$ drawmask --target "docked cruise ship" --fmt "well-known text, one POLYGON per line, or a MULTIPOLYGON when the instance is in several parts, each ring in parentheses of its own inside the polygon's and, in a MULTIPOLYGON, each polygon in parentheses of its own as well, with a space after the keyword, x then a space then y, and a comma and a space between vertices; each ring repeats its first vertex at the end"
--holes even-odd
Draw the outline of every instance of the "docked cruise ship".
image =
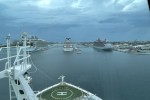
MULTIPOLYGON (((36 36, 30 36, 30 38, 28 34, 27 37, 27 44, 31 46, 26 50, 31 53, 34 52, 46 50, 49 48, 49 45, 47 41, 42 39, 40 39, 36 36)), ((21 40, 22 42, 23 40, 23 35, 21 40)))
POLYGON ((24 41, 23 46, 18 46, 16 47, 17 55, 15 56, 11 56, 10 45, 10 36, 7 37, 7 57, 5 58, 0 59, 2 62, 6 61, 6 63, 4 66, 5 70, 1 71, 0 72, 0 79, 4 78, 8 78, 9 86, 9 92, 10 100, 50 100, 102 100, 102 99, 95 95, 81 88, 71 84, 64 81, 65 76, 60 76, 59 79, 61 80, 60 83, 58 83, 43 90, 36 93, 34 92, 30 86, 31 82, 32 82, 32 78, 28 75, 28 71, 32 66, 29 59, 30 58, 30 54, 27 54, 26 51, 28 47, 27 45, 26 47, 26 43, 27 37, 26 39, 26 34, 24 34, 24 41), (12 66, 12 61, 14 61, 13 64, 12 66), (14 60, 11 59, 13 58, 14 60))
POLYGON ((63 51, 68 52, 70 52, 74 50, 73 43, 72 45, 71 38, 66 38, 63 46, 63 51))
POLYGON ((98 50, 108 51, 112 51, 113 49, 112 45, 106 42, 106 40, 102 41, 104 40, 100 40, 99 37, 97 40, 93 42, 93 47, 98 50))

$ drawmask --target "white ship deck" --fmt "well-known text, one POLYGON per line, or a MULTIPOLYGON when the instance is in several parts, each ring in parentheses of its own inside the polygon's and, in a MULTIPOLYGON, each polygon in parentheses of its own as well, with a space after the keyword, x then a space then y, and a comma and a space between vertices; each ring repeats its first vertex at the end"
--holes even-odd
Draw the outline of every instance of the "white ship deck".
POLYGON ((64 84, 60 83, 50 87, 38 93, 37 95, 39 99, 40 100, 103 100, 98 97, 89 92, 87 92, 87 91, 73 85, 65 82, 64 84))

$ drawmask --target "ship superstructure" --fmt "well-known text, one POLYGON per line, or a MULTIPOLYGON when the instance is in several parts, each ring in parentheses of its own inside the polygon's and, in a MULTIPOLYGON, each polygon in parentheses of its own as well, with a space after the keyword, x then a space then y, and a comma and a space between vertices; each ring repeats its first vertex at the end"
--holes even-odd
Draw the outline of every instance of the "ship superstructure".
POLYGON ((63 50, 66 52, 70 52, 74 50, 73 43, 72 45, 71 38, 66 38, 63 46, 63 50))
POLYGON ((0 71, 0 79, 4 78, 8 78, 9 80, 9 88, 10 100, 49 100, 102 100, 102 99, 91 93, 81 88, 71 84, 64 81, 65 76, 61 76, 57 79, 61 79, 61 82, 36 93, 31 89, 30 84, 32 82, 32 78, 28 76, 28 72, 27 72, 31 67, 30 61, 29 60, 30 56, 26 51, 28 47, 27 45, 26 47, 26 42, 27 38, 26 37, 26 33, 24 33, 24 42, 22 47, 19 47, 19 45, 16 47, 17 55, 13 56, 11 56, 10 43, 10 36, 7 37, 7 57, 2 59, 0 59, 0 61, 6 60, 5 69, 2 71, 0 71), (15 59, 12 65, 12 58, 16 58, 15 59))
POLYGON ((30 52, 34 52, 46 50, 50 47, 49 46, 48 41, 41 39, 40 39, 36 36, 30 36, 32 37, 28 37, 27 40, 28 40, 27 43, 30 44, 30 48, 29 48, 26 50, 30 52))
POLYGON ((100 40, 99 37, 97 40, 93 42, 93 47, 96 49, 106 51, 112 51, 113 49, 112 45, 106 42, 106 40, 102 41, 104 40, 100 40))

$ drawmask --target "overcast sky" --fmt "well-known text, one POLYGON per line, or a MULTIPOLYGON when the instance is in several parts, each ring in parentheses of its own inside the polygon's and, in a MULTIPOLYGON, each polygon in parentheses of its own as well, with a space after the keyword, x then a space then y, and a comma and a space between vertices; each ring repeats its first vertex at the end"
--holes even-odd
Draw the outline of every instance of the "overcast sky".
POLYGON ((106 39, 110 41, 146 40, 150 40, 150 13, 148 7, 147 0, 0 0, 0 41, 3 42, 7 34, 10 33, 13 39, 19 38, 22 32, 26 32, 32 35, 36 35, 41 38, 50 41, 63 41, 67 37, 71 37, 75 41, 95 41, 98 37, 102 39, 106 39))

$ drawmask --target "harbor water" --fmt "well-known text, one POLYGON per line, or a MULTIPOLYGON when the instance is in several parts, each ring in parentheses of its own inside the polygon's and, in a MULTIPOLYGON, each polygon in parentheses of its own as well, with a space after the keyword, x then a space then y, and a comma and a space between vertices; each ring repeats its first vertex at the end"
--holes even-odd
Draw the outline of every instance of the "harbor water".
MULTIPOLYGON (((61 47, 53 47, 45 51, 35 52, 31 54, 31 57, 30 62, 31 60, 33 66, 31 70, 29 70, 29 75, 32 76, 33 80, 31 86, 31 88, 35 91, 39 91, 48 87, 61 81, 62 80, 58 80, 59 75, 64 75, 65 77, 65 81, 80 87, 94 94, 95 94, 104 100, 150 100, 150 55, 136 55, 132 54, 113 51, 111 52, 106 52, 98 51, 90 47, 84 47, 80 48, 81 50, 81 54, 77 54, 76 52, 71 53, 67 53, 63 52, 63 48, 61 47)), ((1 79, 0 82, 0 100, 9 100, 9 96, 8 79, 1 79)), ((0 62, 0 70, 3 70, 5 66, 4 65, 4 61, 0 62)), ((0 52, 0 57, 4 56, 3 51, 0 52)))

